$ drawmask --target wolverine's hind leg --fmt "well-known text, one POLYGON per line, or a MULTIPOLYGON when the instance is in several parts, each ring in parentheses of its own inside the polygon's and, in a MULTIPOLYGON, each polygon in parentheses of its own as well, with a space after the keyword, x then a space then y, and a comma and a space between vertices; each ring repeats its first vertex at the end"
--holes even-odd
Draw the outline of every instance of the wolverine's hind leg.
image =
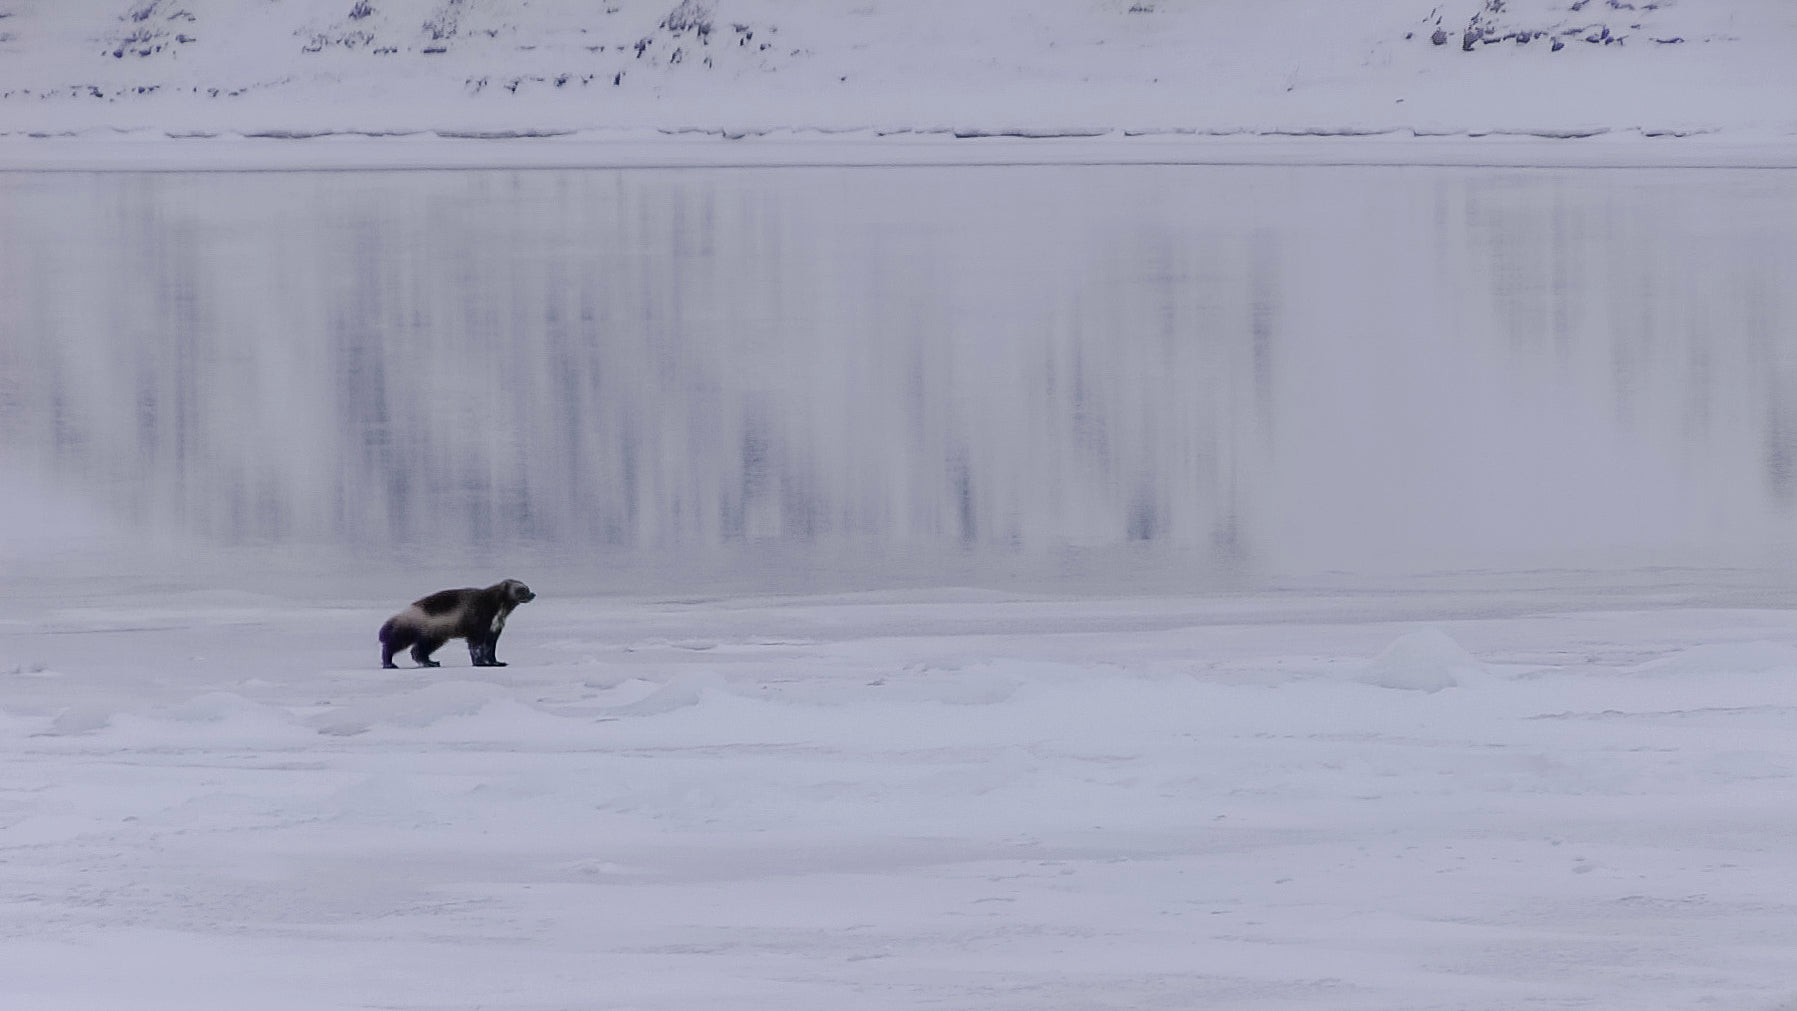
POLYGON ((416 636, 412 629, 390 622, 381 629, 382 655, 382 667, 388 669, 394 669, 398 666, 392 660, 394 655, 414 643, 416 636))
POLYGON ((426 633, 421 633, 416 643, 411 650, 411 657, 422 667, 440 667, 440 663, 430 659, 431 654, 439 648, 448 640, 444 637, 437 636, 426 633))

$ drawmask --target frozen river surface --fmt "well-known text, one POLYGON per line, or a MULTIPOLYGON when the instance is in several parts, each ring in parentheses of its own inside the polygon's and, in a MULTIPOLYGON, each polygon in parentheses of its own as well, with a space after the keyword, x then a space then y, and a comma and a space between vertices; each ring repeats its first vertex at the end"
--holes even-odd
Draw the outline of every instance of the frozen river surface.
POLYGON ((1181 590, 1437 571, 1571 569, 1609 573, 1658 565, 1789 570, 1797 499, 1797 203, 1790 170, 1603 169, 1262 165, 913 166, 909 167, 111 174, 17 173, 0 177, 0 298, 10 330, 0 349, 0 469, 15 489, 1 549, 25 562, 98 542, 105 573, 148 546, 210 586, 224 570, 248 591, 304 567, 324 576, 524 574, 588 590, 630 593, 963 584, 1181 590))

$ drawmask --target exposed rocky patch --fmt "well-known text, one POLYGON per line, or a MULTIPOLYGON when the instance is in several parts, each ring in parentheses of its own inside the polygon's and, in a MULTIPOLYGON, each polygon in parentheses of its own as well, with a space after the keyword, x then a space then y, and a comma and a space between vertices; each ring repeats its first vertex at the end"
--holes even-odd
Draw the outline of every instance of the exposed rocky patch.
POLYGON ((304 52, 319 52, 329 48, 340 47, 347 50, 376 49, 383 54, 397 52, 396 46, 376 47, 376 32, 389 26, 385 17, 377 18, 375 6, 368 0, 355 0, 343 17, 321 28, 302 27, 294 33, 305 39, 304 52))
POLYGON ((1457 43, 1463 53, 1502 43, 1517 45, 1541 44, 1556 53, 1574 44, 1602 47, 1641 44, 1678 45, 1688 40, 1674 28, 1668 13, 1678 0, 1557 0, 1550 4, 1519 4, 1509 0, 1479 0, 1469 15, 1454 12, 1455 5, 1438 5, 1424 18, 1425 30, 1408 34, 1407 38, 1423 37, 1436 47, 1457 43))
POLYGON ((482 57, 478 63, 516 66, 515 72, 471 74, 462 81, 464 93, 518 92, 541 88, 622 87, 647 73, 657 78, 678 67, 680 72, 707 71, 726 65, 764 70, 775 69, 777 60, 803 54, 781 51, 774 42, 778 27, 750 19, 722 21, 717 16, 718 0, 680 0, 649 24, 643 16, 646 6, 604 2, 549 16, 503 0, 436 0, 421 18, 401 0, 348 0, 342 15, 328 22, 303 25, 294 32, 305 54, 356 52, 378 56, 433 57, 451 53, 482 57))
MULTIPOLYGON (((573 41, 583 55, 570 59, 564 54, 561 67, 544 71, 500 76, 490 74, 468 78, 464 85, 470 94, 497 88, 514 94, 539 88, 585 87, 591 85, 626 87, 635 76, 665 79, 669 73, 700 73, 722 68, 773 70, 786 60, 806 55, 800 50, 782 51, 773 41, 779 31, 775 25, 748 21, 721 22, 716 18, 717 0, 681 0, 647 31, 623 36, 630 22, 624 19, 583 25, 562 42, 573 41)), ((567 53, 567 46, 544 45, 541 51, 567 53)), ((605 7, 606 15, 619 14, 617 6, 605 7)))
POLYGON ((192 27, 198 18, 176 0, 139 0, 117 17, 117 24, 102 36, 102 54, 115 59, 153 57, 172 53, 199 40, 192 27))

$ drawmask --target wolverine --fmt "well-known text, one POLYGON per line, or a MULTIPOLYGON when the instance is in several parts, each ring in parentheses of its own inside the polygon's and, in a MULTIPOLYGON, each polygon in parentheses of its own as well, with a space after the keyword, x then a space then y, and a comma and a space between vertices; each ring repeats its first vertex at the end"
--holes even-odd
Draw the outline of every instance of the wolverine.
POLYGON ((525 583, 513 578, 485 588, 444 589, 415 601, 403 611, 386 621, 379 630, 383 668, 394 668, 393 655, 409 646, 412 658, 422 667, 437 667, 441 664, 432 660, 430 655, 452 638, 466 639, 473 666, 507 666, 495 657, 496 644, 508 616, 518 604, 529 602, 536 596, 525 583))

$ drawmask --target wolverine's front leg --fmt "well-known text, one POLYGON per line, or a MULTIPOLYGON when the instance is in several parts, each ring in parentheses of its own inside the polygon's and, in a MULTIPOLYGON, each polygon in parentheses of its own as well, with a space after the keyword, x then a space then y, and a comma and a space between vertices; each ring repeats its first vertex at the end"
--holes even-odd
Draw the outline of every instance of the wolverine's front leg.
POLYGON ((495 654, 498 632, 488 635, 469 639, 470 655, 475 666, 496 667, 507 666, 504 662, 498 661, 495 654))

